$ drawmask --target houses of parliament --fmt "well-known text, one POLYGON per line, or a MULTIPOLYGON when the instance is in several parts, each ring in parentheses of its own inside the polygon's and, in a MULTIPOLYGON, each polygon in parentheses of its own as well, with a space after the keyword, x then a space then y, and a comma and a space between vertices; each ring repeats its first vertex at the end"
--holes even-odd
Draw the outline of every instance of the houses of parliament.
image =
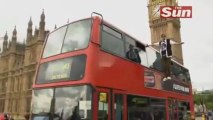
POLYGON ((31 19, 29 20, 28 25, 27 31, 26 40, 23 44, 17 41, 17 31, 15 27, 13 31, 11 38, 6 33, 3 38, 3 45, 1 49, 0 56, 0 113, 4 113, 4 112, 12 114, 12 116, 16 119, 20 119, 20 120, 24 119, 24 116, 29 115, 30 111, 32 94, 32 88, 33 80, 35 76, 35 73, 37 65, 41 52, 45 38, 49 31, 45 30, 45 15, 43 11, 40 17, 40 21, 39 28, 35 28, 33 31, 32 25, 33 27, 33 23, 31 19))

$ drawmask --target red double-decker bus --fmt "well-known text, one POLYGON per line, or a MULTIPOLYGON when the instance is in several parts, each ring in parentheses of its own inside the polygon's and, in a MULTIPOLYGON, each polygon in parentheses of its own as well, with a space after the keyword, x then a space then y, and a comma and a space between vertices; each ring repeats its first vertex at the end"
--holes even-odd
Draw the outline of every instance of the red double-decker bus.
POLYGON ((65 25, 55 30, 49 34, 46 40, 41 58, 39 64, 33 88, 33 94, 31 116, 31 120, 182 120, 188 117, 190 113, 193 114, 193 103, 192 88, 188 69, 182 66, 173 60, 171 69, 172 73, 172 80, 162 81, 163 77, 162 69, 159 52, 152 48, 146 46, 121 30, 104 21, 101 16, 93 16, 90 18, 77 21, 65 25), (131 54, 132 51, 137 54, 131 54))

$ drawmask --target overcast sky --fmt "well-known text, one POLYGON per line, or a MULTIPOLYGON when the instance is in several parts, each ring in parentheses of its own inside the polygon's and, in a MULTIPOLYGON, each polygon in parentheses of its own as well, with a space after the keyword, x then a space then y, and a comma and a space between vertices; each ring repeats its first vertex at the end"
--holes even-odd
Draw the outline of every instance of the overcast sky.
MULTIPOLYGON (((147 0, 0 0, 0 37, 4 35, 7 30, 10 40, 15 24, 17 29, 18 35, 18 41, 22 42, 26 35, 27 26, 30 16, 32 17, 33 27, 39 26, 40 16, 42 12, 43 8, 45 13, 46 28, 51 31, 55 25, 60 26, 67 23, 68 17, 70 22, 87 17, 90 17, 91 12, 97 12, 103 15, 105 20, 109 22, 128 33, 139 40, 144 43, 150 43, 150 31, 148 23, 148 17, 147 0)), ((190 71, 193 87, 202 90, 213 89, 213 29, 213 14, 211 13, 213 10, 213 0, 179 0, 179 5, 192 6, 193 12, 192 19, 181 19, 181 37, 183 42, 186 42, 183 46, 183 52, 184 64, 190 71)))

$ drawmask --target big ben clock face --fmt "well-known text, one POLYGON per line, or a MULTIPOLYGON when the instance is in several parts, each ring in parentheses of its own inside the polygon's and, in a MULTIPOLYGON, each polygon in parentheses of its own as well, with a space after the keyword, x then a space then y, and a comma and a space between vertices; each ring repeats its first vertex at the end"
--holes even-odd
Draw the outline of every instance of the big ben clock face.
POLYGON ((152 8, 152 15, 151 13, 152 19, 156 19, 160 17, 160 4, 156 5, 153 5, 152 8))

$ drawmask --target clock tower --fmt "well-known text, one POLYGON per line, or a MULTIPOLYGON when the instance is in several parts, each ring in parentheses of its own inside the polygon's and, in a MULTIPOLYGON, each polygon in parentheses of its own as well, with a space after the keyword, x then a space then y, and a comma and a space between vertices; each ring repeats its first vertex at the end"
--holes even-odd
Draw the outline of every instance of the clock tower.
MULTIPOLYGON (((181 38, 180 29, 181 27, 179 18, 160 18, 160 6, 178 6, 178 4, 176 0, 148 0, 148 5, 149 19, 149 23, 151 34, 151 44, 157 43, 159 42, 161 38, 161 34, 164 34, 173 41, 177 43, 181 43, 181 38)), ((173 57, 173 59, 181 64, 183 64, 182 48, 181 44, 177 44, 179 45, 172 45, 173 57)), ((156 48, 159 49, 159 48, 160 47, 156 48)))

